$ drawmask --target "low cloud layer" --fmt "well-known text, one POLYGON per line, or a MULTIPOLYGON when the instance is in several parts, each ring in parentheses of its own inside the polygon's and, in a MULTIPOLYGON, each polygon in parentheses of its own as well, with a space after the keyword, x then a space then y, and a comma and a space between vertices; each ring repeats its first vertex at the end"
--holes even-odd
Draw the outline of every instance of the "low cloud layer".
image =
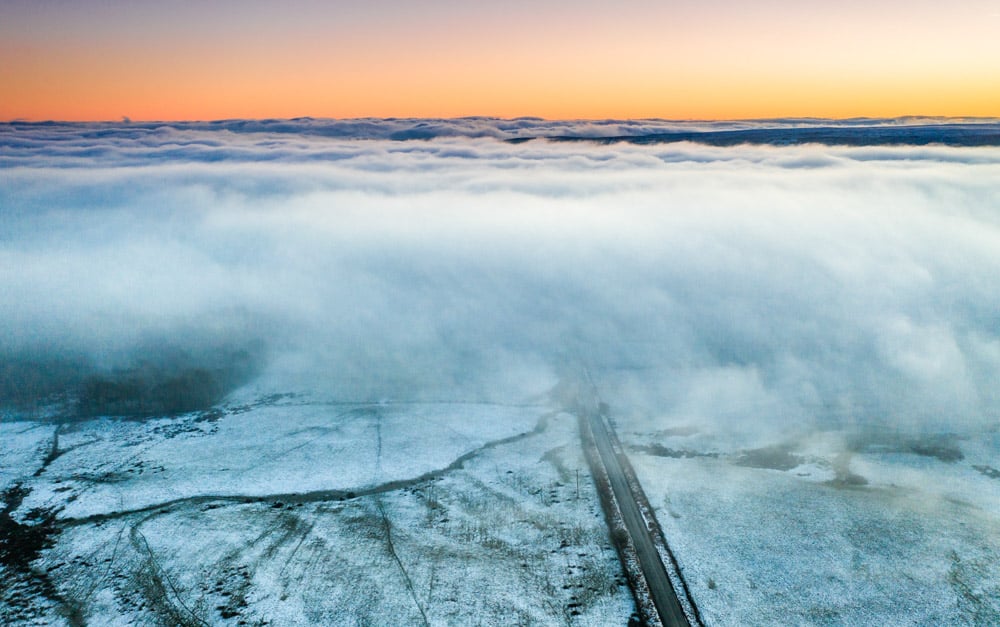
POLYGON ((905 145, 1000 146, 1000 119, 911 117, 888 119, 859 118, 844 120, 802 118, 732 121, 677 121, 654 119, 624 120, 549 120, 538 118, 505 119, 482 117, 446 119, 358 119, 226 120, 207 122, 146 122, 94 123, 18 122, 0 123, 0 168, 43 162, 63 166, 136 165, 183 160, 191 160, 215 163, 224 161, 279 162, 337 161, 357 152, 323 140, 387 140, 396 141, 458 138, 475 139, 489 138, 515 143, 538 139, 572 142, 659 144, 687 141, 716 146, 748 144, 771 145, 813 144, 862 146, 905 145))
MULTIPOLYGON (((439 137, 431 141, 365 140, 273 129, 147 128, 34 125, 0 132, 0 344, 6 401, 22 405, 68 390, 92 400, 76 405, 81 413, 180 411, 217 400, 234 387, 252 381, 274 392, 307 390, 338 399, 441 399, 522 400, 549 390, 567 372, 586 367, 617 405, 639 408, 651 419, 698 421, 776 430, 850 427, 957 433, 995 426, 1000 418, 1000 212, 1000 148, 655 145, 530 142, 515 145, 489 137, 439 137), (194 400, 172 396, 193 374, 205 381, 194 400)), ((372 121, 374 136, 389 137, 397 123, 372 121)))

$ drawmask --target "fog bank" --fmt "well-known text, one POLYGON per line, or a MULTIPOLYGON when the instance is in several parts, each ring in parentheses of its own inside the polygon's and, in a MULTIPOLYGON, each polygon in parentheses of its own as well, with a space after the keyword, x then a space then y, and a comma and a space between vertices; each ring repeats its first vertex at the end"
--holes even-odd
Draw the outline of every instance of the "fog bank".
POLYGON ((68 143, 41 127, 5 133, 0 181, 0 392, 8 406, 41 405, 62 393, 78 396, 77 414, 143 414, 200 409, 251 381, 274 392, 305 391, 341 400, 523 400, 548 391, 566 372, 584 367, 614 385, 614 399, 677 419, 778 430, 850 426, 956 433, 996 426, 1000 413, 1000 152, 998 148, 654 145, 504 142, 491 138, 439 138, 427 141, 360 140, 292 133, 160 130, 137 137, 79 129, 68 143))

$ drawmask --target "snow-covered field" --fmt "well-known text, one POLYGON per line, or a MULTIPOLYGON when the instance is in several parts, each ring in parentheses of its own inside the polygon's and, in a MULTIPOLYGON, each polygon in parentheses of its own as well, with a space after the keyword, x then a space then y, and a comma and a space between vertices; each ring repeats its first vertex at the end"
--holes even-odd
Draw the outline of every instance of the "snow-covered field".
POLYGON ((59 429, 59 454, 36 478, 56 427, 18 423, 3 425, 22 440, 18 455, 4 455, 4 477, 31 490, 12 517, 27 522, 38 508, 59 512, 50 547, 42 551, 27 573, 4 573, 19 583, 4 587, 0 615, 6 623, 122 625, 141 624, 554 624, 605 625, 626 623, 633 608, 579 444, 575 417, 541 407, 464 404, 333 404, 289 396, 268 398, 255 405, 228 406, 213 414, 141 421, 97 419, 59 429))
POLYGON ((0 421, 0 439, 3 443, 3 451, 0 457, 0 492, 25 477, 25 469, 40 467, 49 451, 54 427, 31 421, 0 421))
POLYGON ((217 416, 192 414, 182 418, 141 421, 93 420, 62 430, 58 439, 62 453, 41 476, 25 484, 33 490, 25 503, 25 507, 61 508, 61 518, 80 518, 114 511, 135 510, 177 499, 210 496, 251 496, 331 490, 358 491, 392 481, 408 479, 446 467, 458 457, 495 440, 532 430, 540 410, 536 407, 514 408, 465 404, 396 404, 374 405, 313 403, 303 399, 281 398, 256 406, 235 406, 217 416))
POLYGON ((865 442, 844 432, 830 431, 802 439, 778 439, 754 449, 741 449, 681 422, 656 432, 631 430, 624 425, 620 434, 631 452, 631 459, 707 624, 726 625, 846 624, 851 625, 994 625, 1000 623, 1000 474, 994 469, 1000 456, 1000 434, 995 430, 969 434, 961 439, 944 436, 915 439, 879 438, 865 442))

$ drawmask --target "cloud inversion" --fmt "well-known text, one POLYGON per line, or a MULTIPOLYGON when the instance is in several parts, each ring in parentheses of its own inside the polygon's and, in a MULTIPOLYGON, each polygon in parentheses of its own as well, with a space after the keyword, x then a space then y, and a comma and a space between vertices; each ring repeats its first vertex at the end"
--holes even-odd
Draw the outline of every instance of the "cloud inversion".
POLYGON ((1000 213, 1000 149, 942 147, 710 146, 687 143, 648 145, 534 142, 510 144, 491 137, 444 137, 418 142, 392 141, 396 123, 370 121, 372 140, 342 139, 334 133, 250 132, 221 128, 34 126, 0 134, 0 295, 0 354, 5 364, 6 396, 19 402, 99 381, 154 386, 158 400, 191 371, 208 372, 217 388, 202 390, 207 403, 247 380, 277 391, 305 390, 342 399, 523 399, 550 389, 567 370, 581 366, 614 383, 616 397, 639 407, 741 430, 814 429, 824 425, 954 432, 994 425, 1000 415, 1000 213), (153 372, 151 384, 132 379, 153 372))

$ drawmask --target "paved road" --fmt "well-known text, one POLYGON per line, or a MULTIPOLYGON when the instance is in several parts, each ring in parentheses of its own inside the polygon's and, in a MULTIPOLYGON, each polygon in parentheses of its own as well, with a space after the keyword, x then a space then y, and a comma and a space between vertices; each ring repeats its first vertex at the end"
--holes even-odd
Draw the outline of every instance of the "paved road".
POLYGON ((663 623, 666 627, 681 626, 688 627, 690 623, 683 611, 630 488, 618 458, 611 445, 611 438, 606 425, 599 412, 595 410, 590 412, 588 417, 598 452, 606 468, 610 483, 626 527, 635 545, 641 569, 647 581, 652 599, 663 623))

